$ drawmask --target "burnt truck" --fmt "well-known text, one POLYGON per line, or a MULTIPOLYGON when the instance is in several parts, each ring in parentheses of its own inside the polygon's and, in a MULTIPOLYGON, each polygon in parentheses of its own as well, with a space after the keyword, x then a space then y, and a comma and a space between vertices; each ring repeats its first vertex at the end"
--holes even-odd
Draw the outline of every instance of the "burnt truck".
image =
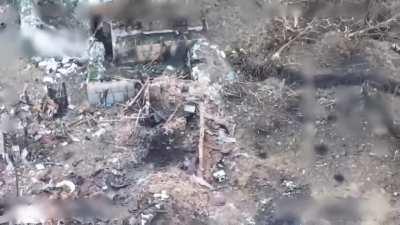
POLYGON ((199 12, 193 12, 198 8, 186 0, 114 0, 94 5, 91 11, 91 31, 97 39, 103 43, 105 50, 105 59, 111 61, 118 66, 124 66, 139 63, 145 63, 157 60, 164 62, 174 58, 177 60, 182 60, 182 55, 186 53, 196 39, 200 38, 203 33, 207 31, 207 22, 203 13, 199 12))
POLYGON ((182 68, 187 70, 192 79, 210 83, 220 83, 224 80, 233 80, 235 75, 232 69, 225 59, 225 53, 219 50, 217 46, 211 44, 204 38, 204 34, 209 30, 205 14, 189 0, 115 0, 95 5, 91 12, 91 31, 95 39, 90 56, 87 87, 89 102, 93 104, 109 106, 117 102, 122 102, 134 96, 134 82, 126 79, 116 80, 109 77, 116 77, 112 70, 117 71, 118 78, 123 74, 129 78, 137 78, 138 73, 152 76, 152 71, 143 71, 143 65, 147 65, 151 67, 172 68, 182 68), (111 65, 108 69, 103 65, 111 65), (142 69, 134 70, 138 67, 142 69), (125 73, 121 71, 131 71, 125 73))
POLYGON ((123 74, 129 78, 135 77, 134 68, 138 66, 157 63, 160 68, 169 65, 189 68, 190 60, 188 54, 194 44, 208 29, 207 22, 204 14, 199 11, 194 12, 196 8, 187 0, 115 0, 100 3, 93 5, 90 10, 90 29, 95 39, 89 52, 89 58, 87 90, 89 101, 92 104, 109 106, 116 102, 123 102, 135 95, 133 91, 134 83, 127 80, 111 81, 114 74, 112 68, 105 69, 105 65, 111 65, 119 75, 123 74))

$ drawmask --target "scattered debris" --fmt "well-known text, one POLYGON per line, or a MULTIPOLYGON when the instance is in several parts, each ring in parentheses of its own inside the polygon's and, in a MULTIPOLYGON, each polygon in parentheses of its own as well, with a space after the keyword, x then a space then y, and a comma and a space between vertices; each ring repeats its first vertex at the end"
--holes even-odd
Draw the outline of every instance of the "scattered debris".
POLYGON ((61 63, 57 62, 54 58, 52 58, 45 60, 41 61, 38 63, 38 67, 45 70, 47 74, 51 74, 56 73, 57 69, 61 66, 61 63))
MULTIPOLYGON (((195 1, 200 7, 186 8, 190 1, 98 1, 37 0, 14 2, 20 13, 21 48, 28 54, 19 56, 17 62, 2 66, 0 85, 0 223, 71 223, 75 224, 118 223, 133 225, 166 224, 283 224, 320 223, 341 224, 349 221, 335 221, 344 215, 366 223, 382 223, 395 224, 399 216, 390 208, 398 203, 398 182, 394 178, 399 153, 396 149, 396 135, 388 135, 397 129, 398 105, 397 69, 399 47, 395 44, 398 14, 390 0, 379 6, 387 10, 373 17, 375 4, 372 0, 359 16, 351 10, 351 15, 332 17, 329 7, 337 5, 346 6, 347 0, 334 2, 284 1, 272 4, 268 1, 258 1, 254 4, 236 0, 228 2, 212 0, 195 1), (335 198, 351 196, 352 216, 334 204, 334 210, 321 204, 333 194, 335 198), (372 198, 364 190, 379 189, 378 205, 387 207, 390 216, 375 209, 365 199, 372 198), (206 14, 212 23, 210 34, 204 35, 208 29, 206 14), (21 197, 7 201, 8 195, 21 197), (326 14, 320 16, 320 4, 326 14), (337 171, 350 171, 345 176, 337 171), (241 10, 251 10, 243 16, 241 10), (314 221, 303 221, 311 216, 314 221)), ((1 35, 13 30, 13 23, 0 21, 1 35)), ((0 6, 0 15, 8 10, 0 6)))

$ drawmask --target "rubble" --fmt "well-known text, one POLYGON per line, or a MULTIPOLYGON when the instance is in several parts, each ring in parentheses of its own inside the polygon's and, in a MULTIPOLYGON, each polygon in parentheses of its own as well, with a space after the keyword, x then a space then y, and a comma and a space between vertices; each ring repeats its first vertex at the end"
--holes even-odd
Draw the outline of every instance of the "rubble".
POLYGON ((208 83, 212 85, 217 84, 221 85, 227 82, 232 82, 236 80, 237 76, 227 60, 224 52, 220 50, 217 46, 212 44, 205 39, 199 39, 193 46, 190 50, 190 56, 189 61, 192 72, 193 79, 202 82, 208 83))
POLYGON ((47 72, 45 73, 51 74, 56 72, 57 70, 57 69, 62 65, 53 58, 49 58, 49 59, 42 61, 41 60, 38 64, 38 67, 45 70, 47 72))
MULTIPOLYGON (((382 196, 392 193, 387 201, 382 197, 384 205, 389 202, 398 203, 398 182, 394 178, 397 160, 396 137, 386 130, 396 130, 398 108, 396 84, 385 77, 388 70, 395 79, 398 46, 382 40, 387 36, 376 36, 375 32, 392 35, 394 20, 389 23, 374 21, 355 23, 338 18, 309 20, 308 16, 287 16, 269 14, 266 20, 256 22, 239 12, 247 2, 232 0, 229 5, 219 1, 201 1, 201 7, 211 18, 210 34, 206 19, 167 16, 169 9, 162 10, 163 14, 151 16, 151 8, 144 8, 145 18, 132 18, 135 14, 124 8, 128 15, 109 16, 81 19, 79 32, 90 33, 74 50, 59 39, 63 34, 74 33, 67 26, 74 27, 78 12, 74 7, 87 1, 35 0, 36 6, 24 1, 21 13, 21 28, 24 38, 40 50, 25 58, 14 72, 4 71, 0 83, 0 102, 9 97, 2 90, 15 89, 22 94, 14 102, 0 105, 0 222, 99 224, 121 223, 130 225, 161 224, 242 224, 325 223, 340 224, 347 221, 330 221, 338 215, 306 221, 310 217, 332 213, 330 209, 321 208, 324 197, 353 196, 355 210, 371 196, 364 190, 377 189, 382 196), (369 64, 375 60, 379 62, 377 71, 385 74, 374 79, 323 73, 308 83, 313 74, 335 66, 343 71, 369 64), (230 28, 234 33, 224 36, 230 46, 221 46, 219 26, 230 28), (15 207, 2 202, 2 197, 20 195, 15 207), (349 132, 340 123, 353 124, 363 127, 349 132), (365 95, 379 92, 386 97, 378 100, 365 95), (386 58, 376 54, 376 49, 392 52, 386 58), (52 3, 55 8, 65 10, 50 12, 42 11, 52 3), (343 92, 350 104, 340 102, 338 94, 343 92), (381 156, 372 150, 385 148, 387 152, 381 156), (318 38, 328 30, 343 38, 330 35, 318 38), (254 26, 242 26, 243 21, 254 22, 254 26), (390 102, 387 110, 381 110, 385 101, 390 102), (26 195, 41 199, 25 201, 26 195), (323 152, 318 152, 318 143, 323 143, 323 152), (231 16, 241 18, 236 22, 229 21, 231 16), (309 61, 306 52, 318 59, 309 61), (372 42, 364 48, 364 38, 372 42), (363 93, 370 84, 373 90, 363 93), (300 203, 304 206, 302 210, 295 208, 300 203), (376 126, 386 132, 376 132, 376 126), (365 51, 356 51, 361 45, 365 51), (258 28, 262 34, 253 33, 258 28), (308 124, 313 128, 309 134, 308 124)), ((110 13, 107 7, 117 2, 89 1, 87 7, 92 14, 110 13)), ((256 1, 251 17, 265 14, 267 1, 256 1)), ((355 218, 362 220, 370 218, 360 213, 355 218)), ((300 8, 307 8, 309 3, 305 0, 300 8)), ((134 10, 147 5, 134 5, 134 10)), ((117 1, 124 6, 129 1, 117 1)), ((341 216, 342 210, 332 210, 341 216)), ((381 219, 370 221, 382 223, 381 219)))
POLYGON ((65 76, 76 75, 81 69, 80 65, 79 67, 79 62, 77 58, 65 57, 60 58, 62 59, 57 59, 53 57, 47 58, 36 57, 32 57, 32 61, 36 63, 39 68, 43 70, 54 79, 59 79, 63 77, 61 76, 65 76))

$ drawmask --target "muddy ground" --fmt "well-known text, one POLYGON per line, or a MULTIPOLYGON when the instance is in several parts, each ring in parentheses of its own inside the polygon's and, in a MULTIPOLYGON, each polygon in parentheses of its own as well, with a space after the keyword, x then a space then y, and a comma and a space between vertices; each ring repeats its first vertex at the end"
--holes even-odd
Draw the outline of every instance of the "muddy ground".
MULTIPOLYGON (((66 82, 70 105, 64 114, 48 117, 48 108, 35 109, 35 102, 43 103, 45 71, 25 56, 1 65, 0 95, 3 132, 19 133, 24 123, 29 124, 25 142, 20 145, 29 153, 10 167, 4 160, 0 161, 0 197, 10 198, 18 193, 22 196, 42 196, 59 199, 82 199, 105 198, 111 215, 106 218, 91 212, 74 215, 71 223, 84 224, 92 223, 160 224, 271 225, 289 225, 398 224, 400 219, 398 211, 400 196, 399 162, 400 112, 398 71, 400 63, 400 55, 397 47, 398 21, 385 22, 398 14, 394 1, 346 1, 336 2, 304 1, 284 7, 277 4, 268 5, 266 1, 204 0, 202 7, 207 11, 209 26, 208 39, 225 50, 225 54, 238 76, 238 81, 222 85, 220 92, 222 100, 213 111, 223 122, 208 121, 208 137, 215 137, 222 126, 232 138, 230 145, 221 148, 209 143, 213 165, 209 167, 211 176, 200 179, 197 175, 200 126, 199 107, 195 113, 190 115, 182 111, 179 88, 196 86, 190 79, 155 78, 148 92, 153 107, 148 114, 139 111, 145 99, 126 110, 126 103, 107 108, 90 106, 86 99, 84 65, 79 65, 78 71, 56 79, 66 82), (22 95, 24 90, 34 103, 27 108, 22 95), (287 42, 291 42, 278 56, 274 54, 287 42), (63 181, 73 182, 74 189, 67 185, 56 185, 63 181)), ((0 209, 0 215, 7 213, 5 202, 0 209)))

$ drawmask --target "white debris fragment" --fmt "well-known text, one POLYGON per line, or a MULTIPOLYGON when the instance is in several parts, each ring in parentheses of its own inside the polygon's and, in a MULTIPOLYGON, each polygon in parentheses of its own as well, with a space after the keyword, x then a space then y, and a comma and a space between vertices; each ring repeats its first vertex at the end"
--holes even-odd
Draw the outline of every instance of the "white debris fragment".
POLYGON ((173 71, 177 70, 174 68, 176 67, 174 67, 170 65, 168 65, 167 67, 166 65, 166 70, 173 71))
POLYGON ((52 133, 52 131, 48 129, 47 129, 43 126, 41 126, 42 130, 41 128, 38 132, 38 134, 43 135, 47 135, 52 133))
POLYGON ((35 167, 37 170, 44 170, 45 168, 45 166, 43 164, 39 163, 40 164, 36 164, 35 167))
POLYGON ((227 176, 225 171, 223 170, 219 170, 213 173, 213 177, 219 182, 221 183, 225 181, 226 180, 226 176, 227 176))
POLYGON ((188 104, 184 106, 184 111, 188 113, 194 114, 196 111, 196 107, 197 106, 188 104))
POLYGON ((270 198, 266 198, 264 199, 263 199, 259 202, 263 205, 265 205, 270 202, 271 202, 272 199, 270 198))
POLYGON ((13 171, 14 169, 14 165, 13 165, 9 155, 7 153, 5 156, 5 160, 7 163, 6 171, 13 171))
POLYGON ((74 142, 80 142, 80 139, 71 135, 70 136, 71 140, 74 142))
POLYGON ((55 82, 55 81, 52 77, 46 76, 44 77, 43 78, 43 82, 45 83, 54 84, 55 82))
MULTIPOLYGON (((76 63, 72 62, 72 58, 63 58, 62 61, 57 61, 56 59, 52 58, 42 59, 39 58, 34 60, 40 60, 38 64, 38 67, 43 70, 45 70, 47 74, 52 74, 54 77, 54 73, 57 78, 61 78, 62 76, 66 76, 71 74, 76 73, 79 67, 76 63)), ((43 82, 54 83, 55 83, 52 77, 45 77, 43 82)))
POLYGON ((99 129, 99 130, 95 132, 92 136, 95 137, 100 137, 106 133, 106 129, 102 128, 99 129))
POLYGON ((63 66, 63 67, 58 69, 57 72, 58 72, 63 75, 69 75, 76 72, 78 68, 78 66, 74 63, 70 64, 68 64, 63 66))
POLYGON ((112 2, 112 0, 88 0, 89 5, 97 5, 105 3, 112 2))
POLYGON ((26 112, 30 112, 30 106, 28 105, 23 105, 25 106, 21 106, 21 110, 25 111, 26 112))
POLYGON ((153 220, 154 216, 153 214, 146 214, 142 213, 141 216, 141 225, 146 225, 148 224, 153 220))
POLYGON ((67 188, 67 191, 70 193, 74 192, 76 189, 76 188, 75 184, 71 181, 67 180, 64 180, 56 184, 56 187, 59 188, 67 188))
POLYGON ((28 150, 25 148, 22 150, 21 157, 21 159, 24 164, 28 164, 28 162, 27 158, 29 154, 28 150))
POLYGON ((222 140, 226 143, 236 143, 236 138, 230 137, 226 137, 222 140))
POLYGON ((38 63, 42 61, 42 58, 39 56, 35 56, 31 57, 31 60, 34 62, 38 63))
POLYGON ((13 152, 18 153, 20 152, 20 147, 17 145, 13 145, 11 148, 13 152))
POLYGON ((296 188, 297 187, 295 183, 293 181, 285 180, 284 180, 282 184, 288 188, 288 189, 292 190, 296 188))
POLYGON ((64 65, 68 63, 71 62, 72 58, 68 57, 63 57, 61 63, 62 61, 63 66, 64 65))
POLYGON ((161 201, 165 201, 165 200, 169 199, 169 196, 165 190, 162 190, 161 193, 155 193, 153 196, 153 197, 161 200, 161 201))
POLYGON ((246 220, 247 224, 250 225, 255 225, 256 223, 254 219, 255 218, 249 217, 247 217, 246 220))
POLYGON ((205 71, 200 69, 200 67, 193 67, 192 70, 192 75, 194 79, 199 81, 202 82, 206 83, 210 83, 211 81, 209 73, 208 73, 205 71))
POLYGON ((218 53, 220 57, 225 58, 226 58, 226 55, 224 51, 220 50, 218 50, 218 53))
POLYGON ((50 58, 45 60, 44 60, 38 63, 38 67, 45 70, 46 72, 46 73, 50 74, 56 72, 56 71, 60 65, 59 64, 54 58, 50 58))

